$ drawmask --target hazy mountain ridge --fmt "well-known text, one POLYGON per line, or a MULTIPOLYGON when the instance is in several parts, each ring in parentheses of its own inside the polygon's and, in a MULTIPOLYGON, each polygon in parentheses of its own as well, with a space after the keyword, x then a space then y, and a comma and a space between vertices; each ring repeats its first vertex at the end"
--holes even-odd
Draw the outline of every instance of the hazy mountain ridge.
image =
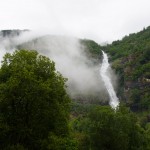
POLYGON ((13 29, 15 30, 1 30, 0 33, 0 37, 3 38, 8 37, 6 38, 10 37, 13 37, 18 36, 25 32, 30 31, 27 29, 22 30, 18 29, 13 29))

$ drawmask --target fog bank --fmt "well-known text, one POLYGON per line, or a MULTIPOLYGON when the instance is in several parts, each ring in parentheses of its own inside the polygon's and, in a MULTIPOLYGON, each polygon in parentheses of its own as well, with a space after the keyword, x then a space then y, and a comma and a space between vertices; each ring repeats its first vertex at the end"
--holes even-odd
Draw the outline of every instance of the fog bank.
POLYGON ((21 49, 37 50, 39 53, 48 57, 55 62, 56 68, 65 78, 68 78, 67 85, 67 91, 70 96, 75 99, 77 98, 79 99, 83 99, 93 101, 92 98, 93 98, 99 101, 104 101, 108 99, 108 95, 104 86, 104 84, 101 79, 100 74, 99 76, 100 63, 95 64, 92 59, 87 55, 87 51, 86 48, 81 45, 80 40, 76 38, 63 36, 56 36, 40 34, 36 34, 32 32, 25 32, 18 36, 6 37, 0 37, 1 38, 0 45, 0 50, 1 48, 0 55, 2 56, 7 52, 12 52, 16 49, 21 49))

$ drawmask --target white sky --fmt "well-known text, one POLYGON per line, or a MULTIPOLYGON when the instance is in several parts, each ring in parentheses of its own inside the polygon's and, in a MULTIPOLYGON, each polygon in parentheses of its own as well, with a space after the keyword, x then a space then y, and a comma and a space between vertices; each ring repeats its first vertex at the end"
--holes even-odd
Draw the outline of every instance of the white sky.
POLYGON ((0 30, 5 29, 23 29, 40 30, 47 31, 52 34, 64 34, 71 35, 82 38, 87 38, 95 40, 98 42, 104 42, 111 41, 119 39, 128 34, 139 31, 146 27, 150 25, 150 0, 0 0, 0 30))

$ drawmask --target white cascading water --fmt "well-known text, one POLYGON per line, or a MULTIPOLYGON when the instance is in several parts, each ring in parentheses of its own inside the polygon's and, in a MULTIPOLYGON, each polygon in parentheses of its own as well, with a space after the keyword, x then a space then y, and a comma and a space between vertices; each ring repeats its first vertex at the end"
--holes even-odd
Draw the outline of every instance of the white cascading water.
POLYGON ((109 67, 108 57, 106 53, 103 51, 102 50, 103 55, 103 59, 102 64, 100 70, 100 74, 104 83, 105 86, 108 92, 110 98, 110 102, 109 103, 112 108, 116 109, 119 104, 119 100, 117 96, 116 95, 115 91, 111 82, 111 80, 107 73, 107 71, 109 67))

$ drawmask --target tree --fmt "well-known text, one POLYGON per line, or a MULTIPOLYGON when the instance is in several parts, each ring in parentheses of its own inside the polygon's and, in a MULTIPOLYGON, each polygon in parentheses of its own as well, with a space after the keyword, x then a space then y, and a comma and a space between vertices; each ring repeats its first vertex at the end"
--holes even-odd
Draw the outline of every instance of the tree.
POLYGON ((54 62, 48 58, 44 56, 39 55, 36 51, 22 50, 17 50, 12 54, 8 53, 4 56, 0 70, 0 146, 2 150, 9 146, 11 147, 19 145, 23 148, 32 149, 48 149, 47 145, 49 133, 53 133, 60 138, 65 138, 68 134, 68 128, 69 106, 70 100, 66 93, 65 87, 65 83, 66 79, 62 77, 60 73, 56 72, 54 62))
POLYGON ((107 106, 99 106, 94 109, 94 111, 93 109, 89 115, 90 120, 89 123, 90 124, 89 133, 91 143, 90 144, 90 148, 93 150, 100 150, 98 149, 107 150, 134 150, 140 150, 147 149, 148 143, 149 143, 147 138, 146 137, 146 133, 144 129, 138 124, 138 120, 137 119, 131 112, 126 109, 122 107, 115 111, 111 108, 107 106))

